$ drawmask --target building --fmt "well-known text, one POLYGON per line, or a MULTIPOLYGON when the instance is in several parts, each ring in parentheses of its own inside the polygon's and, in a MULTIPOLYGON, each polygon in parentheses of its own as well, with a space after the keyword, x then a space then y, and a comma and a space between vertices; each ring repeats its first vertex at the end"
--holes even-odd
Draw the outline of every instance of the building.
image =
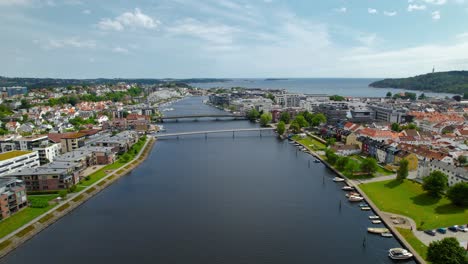
POLYGON ((367 123, 373 121, 375 115, 373 111, 369 109, 363 108, 359 108, 357 109, 353 109, 350 111, 351 115, 351 120, 352 122, 363 123, 367 123))
POLYGON ((39 156, 40 164, 43 165, 50 162, 54 161, 56 157, 60 154, 61 150, 61 144, 48 143, 46 146, 42 146, 34 148, 33 147, 33 151, 37 151, 39 156))
POLYGON ((468 170, 463 167, 458 167, 452 164, 437 160, 433 159, 431 160, 425 159, 419 163, 417 174, 417 177, 421 179, 429 175, 434 171, 440 171, 448 176, 448 181, 449 187, 457 183, 464 182, 468 182, 468 170))
POLYGON ((377 121, 392 123, 402 123, 407 122, 409 121, 411 117, 407 115, 406 111, 402 109, 398 109, 398 110, 395 109, 391 106, 375 105, 371 105, 369 108, 374 111, 374 119, 377 121))
POLYGON ((61 145, 61 149, 62 153, 64 153, 72 151, 81 147, 85 145, 85 136, 87 136, 83 133, 70 133, 72 134, 67 134, 61 137, 61 142, 60 140, 61 145))
POLYGON ((54 190, 67 189, 79 182, 79 173, 75 171, 76 167, 80 166, 75 163, 59 162, 54 162, 44 166, 36 168, 28 168, 17 171, 12 173, 8 175, 9 178, 13 178, 21 179, 25 184, 27 191, 41 191, 54 190))
POLYGON ((3 90, 7 92, 7 96, 10 97, 17 95, 23 95, 27 93, 28 91, 27 87, 14 86, 12 87, 3 87, 2 91, 3 90))
POLYGON ((14 178, 0 178, 0 220, 7 218, 13 214, 13 213, 17 212, 28 205, 27 194, 26 196, 25 186, 23 182, 14 178))
POLYGON ((29 168, 36 167, 40 165, 38 153, 37 151, 18 151, 14 150, 16 151, 11 151, 0 154, 0 176, 3 176, 21 169, 25 168, 29 168))
POLYGON ((289 108, 300 107, 301 95, 299 94, 277 94, 279 95, 275 95, 275 100, 277 104, 284 108, 289 108))

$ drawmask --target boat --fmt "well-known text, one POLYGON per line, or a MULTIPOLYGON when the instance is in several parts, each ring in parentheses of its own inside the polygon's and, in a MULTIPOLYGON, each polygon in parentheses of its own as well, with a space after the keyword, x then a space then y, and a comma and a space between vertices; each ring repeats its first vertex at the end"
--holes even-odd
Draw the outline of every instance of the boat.
POLYGON ((347 191, 353 191, 354 189, 354 187, 349 186, 346 186, 342 187, 342 190, 347 191))
POLYGON ((406 250, 402 248, 393 248, 389 249, 389 257, 394 260, 403 260, 408 259, 413 257, 413 254, 406 250))
POLYGON ((361 210, 366 211, 368 211, 372 209, 369 207, 361 207, 361 210))
POLYGON ((379 224, 383 222, 380 220, 372 220, 371 222, 374 224, 379 224))
POLYGON ((359 193, 355 192, 351 192, 349 193, 348 193, 344 196, 348 197, 355 196, 359 197, 361 195, 359 193))
POLYGON ((367 207, 370 206, 366 203, 360 203, 359 206, 362 207, 367 207))
POLYGON ((348 199, 348 201, 352 202, 356 202, 364 200, 364 198, 359 196, 350 196, 348 199))
POLYGON ((344 179, 339 177, 335 177, 334 179, 333 177, 333 181, 338 182, 342 182, 346 180, 344 179))
POLYGON ((380 217, 378 216, 373 215, 375 216, 369 216, 369 219, 380 219, 380 217))
POLYGON ((314 162, 317 163, 321 163, 321 161, 317 159, 315 159, 314 162))
POLYGON ((387 238, 393 237, 393 234, 391 233, 381 233, 381 236, 384 237, 389 237, 387 238))
POLYGON ((367 228, 367 231, 370 233, 380 234, 385 233, 389 233, 389 229, 385 228, 367 228))

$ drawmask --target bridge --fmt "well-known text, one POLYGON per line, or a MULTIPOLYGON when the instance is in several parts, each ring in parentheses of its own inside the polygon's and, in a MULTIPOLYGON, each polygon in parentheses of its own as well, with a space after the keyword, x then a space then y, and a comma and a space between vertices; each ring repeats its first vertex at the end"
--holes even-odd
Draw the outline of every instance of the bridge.
POLYGON ((158 121, 164 122, 162 121, 167 120, 174 120, 178 121, 178 119, 190 119, 209 118, 217 118, 215 119, 222 118, 232 118, 235 120, 243 120, 247 118, 243 115, 223 114, 194 114, 192 115, 182 115, 170 116, 166 116, 158 117, 158 121))
POLYGON ((158 138, 177 137, 187 135, 193 135, 204 134, 206 138, 208 134, 221 133, 228 133, 232 132, 233 137, 236 132, 244 132, 257 131, 260 133, 260 137, 262 132, 263 131, 272 131, 275 129, 273 128, 247 128, 245 129, 233 129, 219 130, 199 131, 183 132, 177 133, 173 133, 155 134, 154 137, 158 138))

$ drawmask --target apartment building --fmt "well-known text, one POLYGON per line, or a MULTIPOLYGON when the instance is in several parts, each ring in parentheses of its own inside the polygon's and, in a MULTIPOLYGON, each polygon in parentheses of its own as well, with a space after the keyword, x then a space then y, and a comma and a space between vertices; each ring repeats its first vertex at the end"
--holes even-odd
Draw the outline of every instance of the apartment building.
POLYGON ((40 165, 39 156, 37 151, 19 151, 16 150, 7 152, 3 153, 0 153, 0 177, 16 171, 23 168, 27 168, 36 167, 40 165))
POLYGON ((14 178, 8 178, 0 178, 0 220, 7 218, 13 214, 13 213, 17 212, 28 205, 27 194, 26 196, 25 186, 23 182, 14 178))

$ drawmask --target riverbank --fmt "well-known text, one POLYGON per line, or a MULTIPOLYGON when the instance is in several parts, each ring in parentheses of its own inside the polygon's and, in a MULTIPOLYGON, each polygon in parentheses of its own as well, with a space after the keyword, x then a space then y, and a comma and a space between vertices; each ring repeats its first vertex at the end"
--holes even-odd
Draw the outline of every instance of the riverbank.
POLYGON ((22 244, 30 239, 40 232, 60 219, 101 191, 113 183, 121 177, 129 173, 146 159, 156 140, 153 136, 148 138, 141 150, 133 159, 118 169, 101 178, 72 197, 62 202, 58 205, 1 239, 0 240, 0 258, 2 258, 22 244))
POLYGON ((378 215, 384 224, 394 235, 397 240, 407 249, 414 255, 414 259, 419 263, 423 264, 427 262, 420 256, 418 251, 416 251, 408 241, 406 241, 405 237, 399 233, 397 229, 390 223, 388 218, 385 215, 373 202, 359 187, 358 184, 356 184, 327 162, 322 156, 318 154, 308 146, 296 140, 293 141, 297 143, 308 149, 313 156, 321 161, 325 166, 331 170, 340 177, 345 178, 345 184, 349 186, 354 187, 357 192, 362 196, 372 209, 375 214, 378 215))

